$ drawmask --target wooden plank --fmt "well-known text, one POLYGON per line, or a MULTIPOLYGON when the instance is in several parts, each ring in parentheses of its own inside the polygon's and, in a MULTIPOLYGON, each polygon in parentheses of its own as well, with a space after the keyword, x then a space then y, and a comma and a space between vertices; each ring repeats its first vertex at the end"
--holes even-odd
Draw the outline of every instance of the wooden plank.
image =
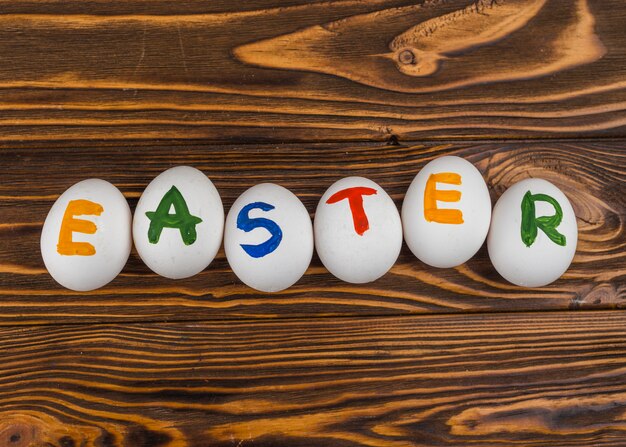
POLYGON ((626 152, 622 142, 545 142, 392 146, 335 144, 228 146, 193 146, 151 145, 143 147, 93 146, 66 148, 5 148, 0 157, 3 172, 0 193, 0 323, 15 324, 74 322, 153 321, 192 320, 211 318, 276 317, 426 313, 621 307, 626 303, 626 200, 626 152), (222 251, 210 267, 195 277, 174 282, 151 273, 134 252, 122 274, 105 288, 87 293, 72 292, 59 287, 45 271, 39 249, 40 228, 54 200, 70 185, 86 178, 101 177, 118 185, 134 207, 143 189, 155 175, 174 165, 192 165, 204 171, 217 185, 227 210, 239 194, 252 185, 271 180, 296 192, 311 213, 326 188, 340 177, 354 175, 370 177, 388 191, 399 207, 413 176, 431 159, 450 154, 467 158, 479 168, 489 185, 493 204, 509 185, 528 177, 542 177, 556 184, 570 197, 578 218, 579 242, 575 260, 562 279, 542 289, 525 289, 508 284, 494 270, 484 248, 466 264, 454 269, 435 269, 420 263, 405 247, 392 271, 373 284, 353 285, 339 281, 327 272, 316 257, 304 278, 292 288, 277 294, 258 293, 240 283, 231 271, 222 251))
POLYGON ((486 446, 622 446, 626 435, 626 339, 626 312, 613 311, 346 319, 327 319, 188 324, 142 324, 6 328, 0 330, 0 446, 170 446, 251 446, 486 446))
POLYGON ((216 141, 317 141, 366 139, 384 141, 392 134, 401 138, 513 138, 599 136, 623 136, 626 122, 626 34, 622 31, 626 5, 622 0, 443 0, 307 1, 289 0, 150 2, 135 0, 122 2, 53 0, 42 2, 19 0, 3 3, 0 22, 0 140, 184 139, 197 138, 216 141))

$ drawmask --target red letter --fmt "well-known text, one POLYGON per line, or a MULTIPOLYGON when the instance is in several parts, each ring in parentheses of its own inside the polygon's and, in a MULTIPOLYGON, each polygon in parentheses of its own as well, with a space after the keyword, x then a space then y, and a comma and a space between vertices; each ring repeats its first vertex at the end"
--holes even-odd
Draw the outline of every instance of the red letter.
POLYGON ((352 187, 340 191, 332 195, 326 202, 328 204, 336 203, 347 198, 348 199, 353 219, 354 227, 357 234, 362 235, 369 229, 369 223, 363 207, 363 195, 374 195, 378 192, 374 189, 366 187, 352 187))

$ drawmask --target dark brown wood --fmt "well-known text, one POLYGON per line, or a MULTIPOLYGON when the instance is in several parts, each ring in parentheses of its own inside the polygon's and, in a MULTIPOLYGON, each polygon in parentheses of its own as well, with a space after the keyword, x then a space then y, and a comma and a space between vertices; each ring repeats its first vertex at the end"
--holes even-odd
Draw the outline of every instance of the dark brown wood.
POLYGON ((227 1, 80 1, 54 0, 43 2, 18 0, 3 3, 0 15, 0 140, 78 140, 105 139, 128 140, 159 138, 186 139, 196 138, 229 142, 363 140, 442 138, 526 138, 530 137, 625 136, 626 113, 626 35, 623 31, 626 5, 622 0, 467 0, 285 1, 281 0, 227 1))
POLYGON ((572 142, 568 143, 506 143, 396 146, 332 144, 277 146, 193 146, 155 145, 127 147, 110 146, 5 148, 2 155, 4 165, 0 196, 0 323, 9 324, 84 322, 197 320, 211 318, 325 316, 595 308, 623 307, 626 303, 626 181, 626 150, 621 142, 572 142), (240 283, 230 269, 223 253, 202 273, 186 280, 169 280, 153 274, 134 253, 120 276, 105 288, 87 293, 76 293, 59 287, 44 269, 39 249, 40 228, 54 200, 69 186, 89 177, 101 177, 119 186, 134 207, 146 184, 163 170, 175 165, 192 165, 202 170, 213 180, 222 195, 226 210, 245 189, 263 181, 277 182, 298 195, 312 214, 326 187, 343 176, 360 175, 378 182, 394 199, 399 208, 412 177, 431 159, 450 154, 461 156, 475 164, 483 174, 490 188, 493 204, 509 185, 528 177, 541 177, 553 182, 569 196, 578 217, 579 241, 575 260, 562 279, 545 288, 527 289, 510 285, 495 272, 484 248, 464 266, 453 269, 435 269, 421 263, 405 248, 389 274, 372 284, 354 285, 337 280, 325 270, 316 256, 304 279, 286 291, 275 294, 258 293, 240 283))
POLYGON ((0 329, 0 447, 51 446, 205 447, 230 446, 502 446, 623 446, 626 438, 624 418, 626 411, 626 312, 614 311, 344 319, 329 319, 146 325, 89 325, 0 329))
POLYGON ((186 0, 182 2, 159 0, 14 0, 0 5, 0 447, 191 447, 618 446, 626 446, 626 340, 626 227, 626 2, 619 0, 186 0), (488 183, 493 203, 512 184, 529 176, 549 179, 569 195, 578 218, 579 244, 574 262, 562 279, 545 288, 525 289, 510 285, 495 272, 484 248, 467 264, 454 269, 435 269, 418 262, 405 247, 392 271, 374 284, 355 286, 334 279, 316 258, 299 284, 279 294, 259 294, 238 282, 221 251, 211 267, 193 278, 173 282, 151 273, 134 252, 122 274, 105 288, 85 294, 59 287, 45 271, 38 247, 42 222, 55 199, 68 187, 84 178, 101 177, 119 186, 133 208, 149 180, 174 165, 193 165, 208 174, 220 191, 226 210, 247 187, 269 180, 295 191, 312 214, 324 190, 341 176, 362 175, 382 185, 399 207, 411 179, 429 160, 453 153, 474 162, 488 183))

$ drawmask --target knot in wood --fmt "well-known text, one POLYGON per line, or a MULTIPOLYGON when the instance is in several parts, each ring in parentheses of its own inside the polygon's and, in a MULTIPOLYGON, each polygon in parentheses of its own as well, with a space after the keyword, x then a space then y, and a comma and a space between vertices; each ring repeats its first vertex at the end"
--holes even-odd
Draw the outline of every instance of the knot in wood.
POLYGON ((405 65, 415 65, 416 63, 416 59, 415 55, 412 50, 406 49, 400 52, 398 56, 399 62, 405 65))
POLYGON ((35 439, 35 432, 34 428, 22 423, 11 423, 0 430, 1 433, 0 438, 0 446, 15 447, 19 447, 31 445, 31 444, 35 439))

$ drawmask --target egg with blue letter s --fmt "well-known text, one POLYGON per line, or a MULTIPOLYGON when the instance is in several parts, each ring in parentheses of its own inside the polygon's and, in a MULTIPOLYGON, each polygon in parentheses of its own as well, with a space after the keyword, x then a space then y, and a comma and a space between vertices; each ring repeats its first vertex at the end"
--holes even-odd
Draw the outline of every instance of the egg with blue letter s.
POLYGON ((190 166, 177 166, 161 173, 151 181, 142 194, 135 210, 133 222, 133 239, 139 256, 150 269, 161 276, 173 279, 186 278, 197 274, 206 268, 215 257, 221 244, 224 225, 224 211, 219 193, 209 178, 202 172, 190 166))
POLYGON ((508 188, 498 200, 493 211, 492 222, 487 241, 489 256, 494 267, 505 279, 514 284, 525 287, 541 287, 553 282, 563 275, 570 265, 575 255, 578 237, 576 217, 570 201, 560 189, 546 180, 533 178, 521 181, 508 188))
POLYGON ((239 279, 250 287, 263 292, 275 292, 283 290, 293 285, 303 276, 311 261, 314 245, 311 219, 308 212, 298 197, 284 187, 269 183, 263 183, 250 188, 238 197, 231 208, 226 219, 224 239, 225 254, 231 268, 239 279))
POLYGON ((128 259, 132 245, 130 226, 131 222, 131 213, 128 203, 120 191, 109 182, 99 179, 87 179, 75 184, 68 189, 55 201, 46 218, 42 230, 40 244, 42 257, 47 270, 58 283, 69 289, 77 291, 89 291, 102 287, 111 281, 120 273, 128 259))

